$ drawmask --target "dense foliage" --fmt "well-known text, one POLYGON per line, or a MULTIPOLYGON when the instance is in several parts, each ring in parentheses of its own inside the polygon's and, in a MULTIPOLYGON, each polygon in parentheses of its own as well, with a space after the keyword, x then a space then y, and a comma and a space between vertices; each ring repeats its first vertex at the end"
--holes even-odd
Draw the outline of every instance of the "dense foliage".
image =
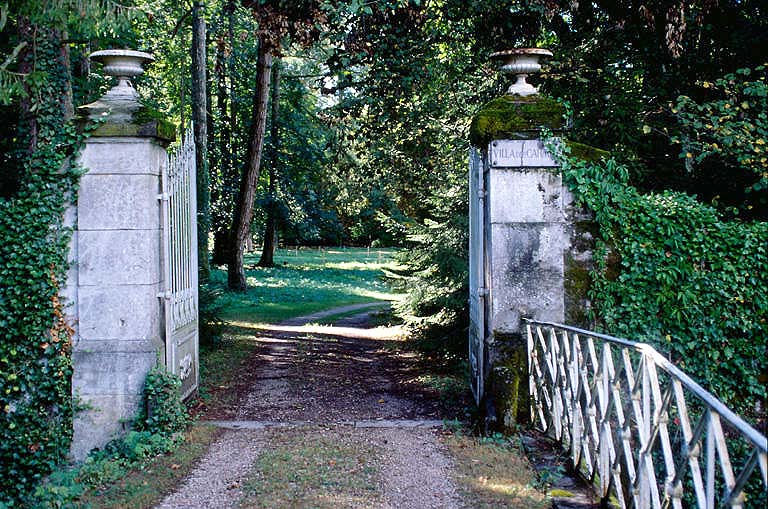
POLYGON ((742 68, 712 82, 702 82, 701 87, 712 91, 706 101, 697 102, 687 96, 679 96, 672 110, 680 126, 680 133, 672 139, 681 145, 680 157, 685 160, 685 165, 691 175, 698 179, 709 178, 715 183, 708 197, 715 203, 722 202, 730 205, 735 213, 741 213, 749 217, 768 218, 768 100, 768 85, 766 81, 766 66, 760 65, 753 70, 742 68))
POLYGON ((71 124, 67 123, 65 97, 68 80, 57 37, 51 31, 41 30, 35 39, 37 79, 28 81, 29 99, 35 107, 35 122, 18 128, 17 135, 28 143, 36 137, 35 152, 20 154, 22 177, 14 194, 0 199, 0 349, 0 502, 10 502, 39 483, 45 474, 68 453, 73 412, 71 389, 70 329, 63 316, 63 306, 58 296, 67 266, 66 256, 69 237, 62 223, 65 204, 72 196, 77 179, 77 172, 70 162, 80 139, 71 124))
POLYGON ((406 294, 405 298, 396 305, 398 313, 404 318, 412 333, 411 338, 426 355, 454 367, 462 362, 465 356, 467 335, 468 311, 468 205, 466 187, 455 187, 449 192, 445 201, 434 200, 434 217, 414 226, 408 237, 411 249, 399 251, 399 258, 409 267, 405 274, 394 274, 393 279, 406 294))
POLYGON ((187 426, 189 419, 187 410, 181 399, 180 394, 182 383, 180 378, 167 371, 164 366, 156 365, 148 373, 145 380, 143 393, 144 397, 144 405, 139 416, 134 425, 137 430, 149 432, 151 434, 170 434, 181 431, 187 426))
POLYGON ((612 334, 650 343, 737 412, 757 420, 766 395, 761 377, 768 369, 768 322, 765 315, 768 302, 768 223, 727 220, 714 208, 680 192, 642 193, 629 184, 629 170, 612 159, 598 164, 572 161, 564 166, 565 177, 581 203, 593 211, 601 232, 595 254, 596 268, 592 275, 592 294, 600 327, 612 334))

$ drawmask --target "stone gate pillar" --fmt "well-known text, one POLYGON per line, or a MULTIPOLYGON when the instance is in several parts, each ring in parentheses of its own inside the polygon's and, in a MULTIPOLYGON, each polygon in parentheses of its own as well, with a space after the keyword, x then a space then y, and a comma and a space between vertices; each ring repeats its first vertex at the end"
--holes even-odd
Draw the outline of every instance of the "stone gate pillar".
MULTIPOLYGON (((470 196, 470 200, 481 200, 483 213, 482 230, 470 236, 484 243, 482 250, 470 249, 474 256, 483 256, 483 260, 470 259, 470 265, 483 264, 483 274, 473 291, 481 291, 484 320, 483 342, 484 370, 477 375, 484 377, 486 417, 508 430, 528 415, 527 360, 524 317, 561 323, 582 324, 586 305, 586 287, 590 256, 589 220, 574 208, 571 194, 563 182, 559 166, 544 146, 541 132, 546 129, 559 137, 564 125, 564 107, 555 100, 541 95, 523 79, 511 87, 507 94, 486 104, 472 120, 471 142, 481 154, 481 196, 470 196)), ((522 64, 509 61, 514 57, 533 58, 549 51, 537 50, 514 50, 496 54, 508 69, 522 64)), ((535 72, 530 63, 524 72, 535 72)))
POLYGON ((139 62, 151 61, 150 55, 120 50, 96 52, 92 57, 103 61, 105 72, 119 77, 120 83, 97 101, 78 109, 83 122, 98 120, 103 122, 90 136, 81 155, 80 164, 86 171, 80 181, 77 203, 70 211, 74 229, 71 250, 72 262, 65 295, 70 303, 69 314, 75 329, 73 345, 73 394, 84 409, 76 414, 71 455, 77 460, 83 460, 91 449, 102 446, 126 429, 139 410, 146 372, 164 356, 162 308, 158 294, 162 289, 161 212, 159 199, 161 171, 166 159, 166 146, 174 137, 174 128, 154 112, 139 103, 137 94, 126 78, 142 72, 139 62), (126 54, 134 58, 132 62, 120 60, 126 54))

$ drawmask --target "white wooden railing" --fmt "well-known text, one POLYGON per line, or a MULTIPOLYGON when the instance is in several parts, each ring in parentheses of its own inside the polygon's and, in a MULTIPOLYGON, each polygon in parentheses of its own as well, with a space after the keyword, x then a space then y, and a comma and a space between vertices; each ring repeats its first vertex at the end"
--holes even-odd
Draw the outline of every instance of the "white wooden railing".
POLYGON ((532 421, 570 450, 573 465, 597 485, 604 500, 612 500, 622 508, 665 508, 766 507, 768 483, 766 466, 768 445, 766 438, 649 345, 558 324, 527 320, 529 381, 532 421))

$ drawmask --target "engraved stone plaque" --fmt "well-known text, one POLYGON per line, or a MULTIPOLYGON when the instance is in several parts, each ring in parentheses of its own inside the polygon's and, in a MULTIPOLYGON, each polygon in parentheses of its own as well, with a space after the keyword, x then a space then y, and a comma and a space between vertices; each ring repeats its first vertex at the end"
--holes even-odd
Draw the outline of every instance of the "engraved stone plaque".
POLYGON ((538 140, 498 140, 491 142, 489 149, 490 161, 492 167, 558 167, 559 165, 545 147, 542 141, 538 140))

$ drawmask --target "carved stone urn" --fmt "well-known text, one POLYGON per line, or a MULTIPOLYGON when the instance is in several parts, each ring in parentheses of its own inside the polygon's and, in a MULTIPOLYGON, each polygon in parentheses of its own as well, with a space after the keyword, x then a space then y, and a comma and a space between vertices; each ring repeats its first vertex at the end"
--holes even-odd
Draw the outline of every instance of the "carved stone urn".
POLYGON ((529 96, 538 94, 538 89, 526 81, 529 74, 538 73, 541 69, 540 59, 546 57, 551 57, 552 53, 549 50, 541 48, 517 48, 508 50, 496 52, 490 55, 492 59, 500 61, 500 66, 499 68, 502 73, 516 75, 516 81, 511 85, 507 91, 509 95, 529 96))
POLYGON ((103 65, 103 72, 108 75, 118 77, 118 84, 110 90, 107 94, 129 95, 135 97, 139 97, 129 80, 144 73, 144 65, 154 61, 154 57, 147 53, 132 50, 120 49, 118 50, 103 50, 92 53, 88 58, 103 65))
POLYGON ((102 64, 104 74, 117 77, 118 83, 103 96, 94 102, 80 107, 79 110, 89 118, 98 118, 108 114, 111 123, 126 123, 131 121, 134 113, 142 107, 138 94, 130 80, 144 73, 144 65, 154 61, 152 55, 139 51, 120 49, 118 50, 103 50, 95 52, 88 56, 91 60, 102 64))

